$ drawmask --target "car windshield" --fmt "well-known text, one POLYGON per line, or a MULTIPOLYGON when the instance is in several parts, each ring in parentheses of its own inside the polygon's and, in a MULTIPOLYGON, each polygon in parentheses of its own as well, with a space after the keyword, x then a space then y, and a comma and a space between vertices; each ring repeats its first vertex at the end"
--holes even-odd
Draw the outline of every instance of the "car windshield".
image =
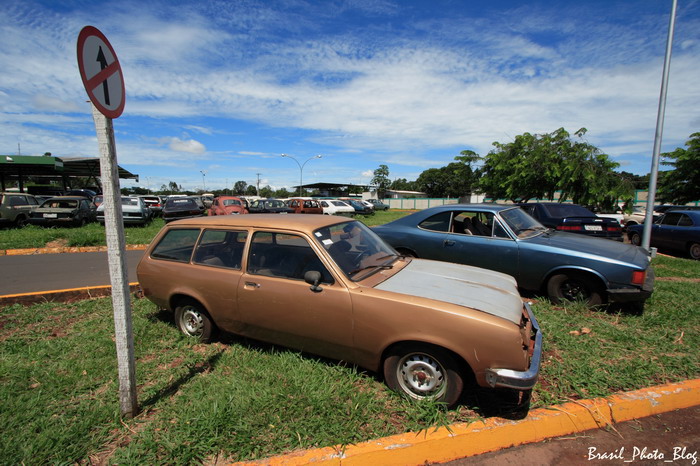
POLYGON ((331 201, 333 205, 341 207, 348 207, 348 206, 345 202, 341 201, 331 201))
POLYGON ((519 238, 524 238, 537 235, 547 231, 547 228, 520 208, 514 208, 500 212, 501 217, 515 234, 519 238))
POLYGON ((132 198, 125 197, 121 198, 121 204, 125 206, 130 205, 134 205, 134 206, 138 205, 138 199, 132 198))
POLYGON ((400 256, 395 250, 381 239, 363 223, 356 221, 350 221, 322 228, 314 231, 314 236, 348 277, 355 281, 365 278, 375 272, 385 268, 392 268, 394 263, 400 256))
POLYGON ((265 201, 266 206, 269 208, 280 208, 285 207, 284 203, 282 201, 276 200, 268 200, 270 201, 265 201))
POLYGON ((238 200, 234 199, 227 199, 223 201, 223 205, 228 206, 234 205, 236 206, 240 206, 241 204, 242 203, 238 200))

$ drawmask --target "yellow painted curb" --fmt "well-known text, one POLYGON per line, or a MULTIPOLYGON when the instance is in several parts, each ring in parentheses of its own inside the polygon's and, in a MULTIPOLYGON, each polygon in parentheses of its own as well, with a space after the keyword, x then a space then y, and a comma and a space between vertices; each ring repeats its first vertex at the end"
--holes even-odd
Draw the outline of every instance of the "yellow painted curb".
POLYGON ((236 465, 271 465, 288 466, 313 464, 336 465, 360 465, 373 464, 392 465, 420 465, 429 462, 442 462, 485 453, 505 448, 602 427, 620 422, 689 407, 700 405, 700 379, 653 387, 603 398, 570 402, 565 404, 531 411, 526 419, 518 421, 511 421, 493 418, 468 424, 462 423, 427 431, 401 434, 345 447, 337 446, 298 452, 257 461, 236 463, 236 465))
MULTIPOLYGON (((4 255, 8 256, 23 255, 49 254, 66 253, 95 252, 102 252, 107 251, 106 246, 88 246, 84 247, 51 247, 15 249, 0 250, 0 256, 4 255)), ((148 245, 126 245, 125 250, 145 250, 148 245)))
MULTIPOLYGON (((41 302, 71 302, 98 297, 111 296, 111 285, 100 286, 84 287, 59 290, 54 290, 6 295, 0 295, 0 306, 19 304, 28 305, 41 302)), ((139 283, 137 282, 132 282, 128 284, 131 292, 137 292, 139 283)))

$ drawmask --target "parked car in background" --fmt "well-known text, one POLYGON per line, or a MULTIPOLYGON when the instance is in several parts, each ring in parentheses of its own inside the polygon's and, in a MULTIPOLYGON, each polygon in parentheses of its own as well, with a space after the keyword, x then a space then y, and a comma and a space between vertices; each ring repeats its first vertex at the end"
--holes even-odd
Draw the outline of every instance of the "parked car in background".
POLYGON ((299 198, 291 198, 286 201, 287 206, 294 210, 294 213, 311 214, 323 214, 323 209, 320 204, 318 200, 313 199, 299 198))
POLYGON ((323 210, 323 214, 328 215, 336 215, 351 216, 355 214, 355 209, 350 205, 340 200, 334 199, 324 199, 319 201, 323 210))
POLYGON ((530 306, 522 301, 512 277, 485 269, 401 257, 362 223, 342 217, 315 215, 288 215, 282 223, 277 215, 220 216, 186 220, 164 227, 145 252, 136 270, 144 296, 161 308, 173 312, 177 328, 186 335, 209 342, 218 329, 342 361, 382 373, 388 387, 414 400, 434 399, 453 407, 458 401, 469 379, 486 388, 509 387, 527 391, 537 383, 543 336, 530 306))
POLYGON ((156 195, 141 195, 137 197, 142 199, 146 206, 150 209, 153 218, 161 215, 163 206, 162 202, 160 197, 156 195))
POLYGON ((373 206, 366 205, 359 200, 355 199, 344 198, 340 198, 340 200, 351 206, 355 211, 355 215, 374 215, 374 210, 373 206))
POLYGON ((168 197, 163 207, 162 216, 166 223, 176 220, 187 218, 204 216, 206 212, 204 205, 200 197, 190 196, 185 196, 181 197, 168 197))
POLYGON ((0 227, 10 227, 8 226, 22 227, 27 223, 32 213, 40 204, 33 195, 23 193, 3 192, 0 195, 0 227))
POLYGON ((280 200, 274 199, 257 199, 249 203, 248 210, 249 214, 270 213, 276 213, 281 214, 294 213, 294 210, 286 206, 284 202, 280 200))
POLYGON ((51 198, 43 202, 38 208, 33 211, 28 221, 32 224, 42 226, 82 226, 88 223, 96 221, 96 208, 89 198, 81 196, 61 196, 51 198))
POLYGON ((85 197, 91 200, 97 195, 96 191, 89 189, 79 188, 81 189, 73 189, 69 190, 62 195, 65 196, 76 196, 85 197))
POLYGON ((104 196, 101 194, 97 194, 93 199, 93 205, 94 203, 96 207, 98 207, 102 204, 104 200, 104 196))
MULTIPOLYGON (((651 228, 650 246, 663 250, 683 253, 696 260, 700 260, 700 210, 669 210, 654 223, 651 228)), ((629 226, 627 232, 630 242, 638 246, 642 245, 643 229, 643 224, 629 226)))
POLYGON ((490 204, 457 204, 429 208, 372 229, 400 253, 416 257, 466 264, 490 269, 512 275, 522 289, 547 295, 554 303, 581 300, 592 306, 609 302, 644 302, 653 292, 654 272, 650 265, 650 257, 641 247, 548 229, 517 206, 490 204))
POLYGON ((546 227, 557 230, 586 235, 594 237, 623 241, 622 227, 616 219, 599 217, 584 207, 575 204, 553 203, 526 203, 517 205, 546 227))
POLYGON ((208 215, 212 216, 217 215, 244 214, 248 213, 244 202, 241 198, 233 196, 218 196, 213 199, 212 204, 208 211, 208 215))
POLYGON ((374 205, 375 211, 382 210, 387 210, 391 207, 389 205, 385 203, 378 199, 366 199, 366 201, 371 203, 374 205))
MULTIPOLYGON (((153 217, 153 211, 147 206, 142 197, 132 197, 122 196, 121 201, 123 221, 124 225, 131 224, 144 225, 150 222, 153 217)), ((105 225, 105 205, 104 203, 97 207, 96 214, 97 219, 101 224, 105 225)))

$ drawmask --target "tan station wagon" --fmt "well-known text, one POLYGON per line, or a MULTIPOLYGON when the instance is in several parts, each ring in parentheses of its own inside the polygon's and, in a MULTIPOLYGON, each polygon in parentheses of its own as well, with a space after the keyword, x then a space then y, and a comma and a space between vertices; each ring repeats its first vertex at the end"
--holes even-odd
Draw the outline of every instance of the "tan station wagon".
POLYGON ((360 221, 334 216, 261 214, 257 215, 202 217, 168 223, 152 242, 138 266, 138 277, 144 296, 162 308, 174 312, 176 324, 183 333, 208 342, 218 329, 354 364, 383 374, 388 387, 415 399, 436 399, 452 406, 457 403, 470 375, 483 387, 509 387, 526 391, 536 384, 540 361, 542 335, 529 305, 522 302, 513 277, 481 268, 401 256, 360 221))

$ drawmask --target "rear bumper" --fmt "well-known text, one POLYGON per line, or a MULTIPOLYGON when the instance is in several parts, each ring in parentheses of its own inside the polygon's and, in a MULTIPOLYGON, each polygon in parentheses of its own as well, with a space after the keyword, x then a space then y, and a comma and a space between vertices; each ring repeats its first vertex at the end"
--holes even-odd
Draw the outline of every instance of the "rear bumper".
POLYGON ((525 371, 517 371, 509 369, 500 369, 492 368, 486 369, 486 380, 489 386, 493 388, 498 387, 504 387, 525 390, 532 389, 538 380, 542 349, 542 333, 538 323, 533 314, 529 304, 525 303, 529 318, 532 325, 532 331, 534 335, 534 345, 529 368, 525 371))

